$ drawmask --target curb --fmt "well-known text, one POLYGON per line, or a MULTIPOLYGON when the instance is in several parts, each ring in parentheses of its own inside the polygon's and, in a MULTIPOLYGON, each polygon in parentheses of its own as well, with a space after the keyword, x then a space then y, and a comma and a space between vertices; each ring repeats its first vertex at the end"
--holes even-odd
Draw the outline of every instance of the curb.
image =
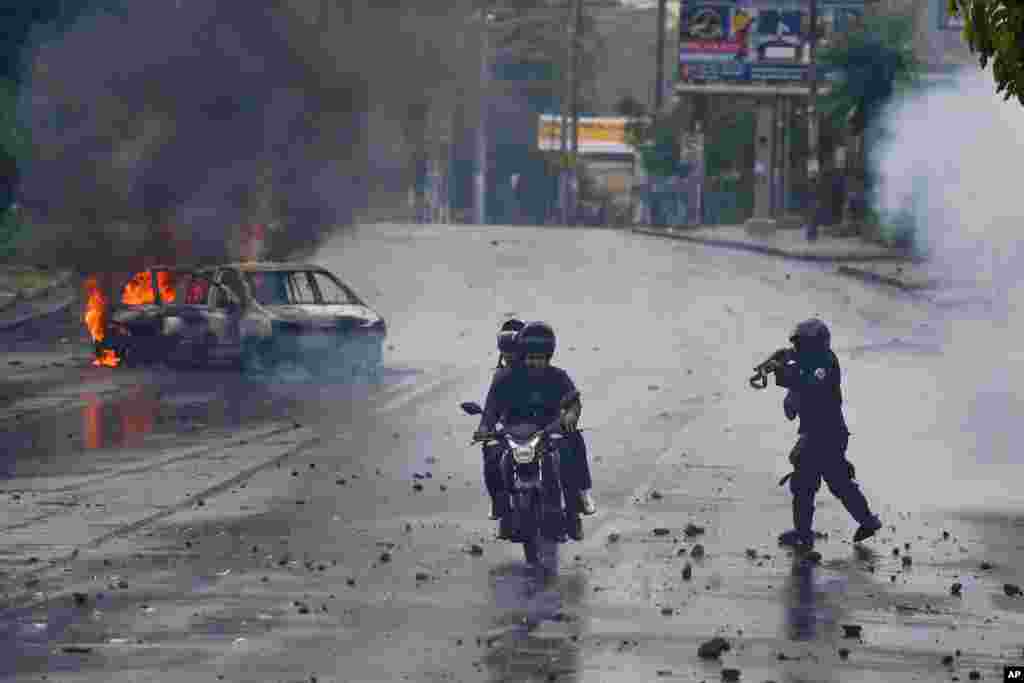
POLYGON ((840 265, 837 269, 838 273, 867 282, 894 287, 906 292, 920 294, 927 291, 931 291, 935 289, 934 285, 928 284, 915 284, 906 282, 894 277, 882 275, 850 266, 840 265))
POLYGON ((76 300, 76 296, 72 295, 66 298, 55 305, 29 313, 15 319, 6 321, 0 321, 0 332, 4 332, 12 330, 34 320, 56 314, 64 311, 70 307, 76 300))
POLYGON ((700 237, 662 230, 632 227, 631 232, 658 237, 664 237, 712 246, 752 252, 775 256, 787 259, 808 262, 867 262, 890 261, 911 261, 908 256, 901 254, 879 254, 869 255, 853 253, 834 255, 807 253, 796 253, 775 247, 723 239, 700 237))

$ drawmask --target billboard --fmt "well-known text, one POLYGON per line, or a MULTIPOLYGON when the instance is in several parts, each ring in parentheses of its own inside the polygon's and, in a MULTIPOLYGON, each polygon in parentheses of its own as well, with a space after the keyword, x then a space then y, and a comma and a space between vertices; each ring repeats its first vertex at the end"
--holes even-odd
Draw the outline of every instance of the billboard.
MULTIPOLYGON (((626 125, 629 119, 621 117, 580 117, 578 125, 578 149, 580 154, 632 154, 634 150, 626 143, 626 125)), ((540 118, 538 149, 543 150, 560 150, 560 141, 561 119, 557 116, 545 115, 540 118)))
MULTIPOLYGON (((809 10, 800 3, 747 0, 681 0, 679 52, 679 77, 682 82, 735 81, 800 82, 806 79, 809 60, 809 10)), ((851 29, 863 16, 864 0, 819 0, 819 45, 825 48, 835 35, 851 29)))

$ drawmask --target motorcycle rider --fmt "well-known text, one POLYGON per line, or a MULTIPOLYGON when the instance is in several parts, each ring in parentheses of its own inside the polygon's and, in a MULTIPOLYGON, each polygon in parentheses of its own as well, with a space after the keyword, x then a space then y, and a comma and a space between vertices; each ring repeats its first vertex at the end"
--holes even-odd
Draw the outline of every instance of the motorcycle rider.
MULTIPOLYGON (((482 447, 483 457, 484 481, 491 499, 490 520, 499 520, 509 508, 508 497, 502 474, 500 460, 502 449, 502 444, 484 443, 482 447)), ((492 383, 492 388, 502 369, 514 367, 520 363, 521 359, 516 343, 516 334, 526 325, 523 321, 512 317, 502 325, 497 336, 497 345, 499 357, 492 383)))
POLYGON ((856 544, 873 536, 883 525, 873 513, 855 481, 855 469, 845 456, 850 435, 842 412, 841 373, 838 359, 830 347, 830 332, 826 324, 818 318, 811 318, 798 324, 789 337, 793 348, 777 351, 773 358, 779 365, 775 373, 777 385, 789 390, 784 401, 784 410, 788 419, 800 418, 798 439, 789 458, 794 468, 790 482, 794 528, 780 535, 779 542, 784 545, 809 546, 814 542, 812 527, 815 497, 824 479, 832 493, 836 496, 859 525, 853 539, 856 544))
MULTIPOLYGON (((582 540, 582 526, 578 514, 595 514, 596 508, 590 490, 592 486, 584 439, 576 428, 581 412, 581 402, 574 384, 565 371, 550 364, 556 345, 556 337, 552 328, 544 322, 530 322, 517 333, 517 344, 523 359, 521 365, 498 370, 493 380, 475 438, 492 431, 495 423, 547 425, 559 419, 565 437, 558 442, 560 475, 566 502, 567 531, 574 540, 582 540), (563 397, 571 393, 576 393, 575 400, 563 411, 560 404, 563 397)), ((509 482, 512 474, 506 469, 503 481, 509 482)))

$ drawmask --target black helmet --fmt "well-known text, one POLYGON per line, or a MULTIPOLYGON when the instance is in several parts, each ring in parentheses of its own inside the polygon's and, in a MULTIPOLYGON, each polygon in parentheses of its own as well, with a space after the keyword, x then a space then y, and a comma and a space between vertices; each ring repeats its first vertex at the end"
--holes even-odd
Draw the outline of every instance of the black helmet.
POLYGON ((797 324, 789 338, 794 345, 810 349, 817 349, 826 350, 830 348, 830 332, 826 324, 821 320, 817 318, 810 318, 797 324))
POLYGON ((526 326, 523 321, 516 318, 511 318, 502 325, 497 336, 497 342, 498 350, 503 353, 515 353, 519 351, 516 345, 516 339, 517 333, 526 326))
POLYGON ((500 332, 517 332, 521 330, 525 327, 526 323, 518 318, 511 318, 501 325, 500 332))
POLYGON ((523 327, 518 334, 517 339, 520 351, 525 354, 540 354, 553 355, 556 347, 556 337, 552 327, 543 322, 531 322, 523 327))

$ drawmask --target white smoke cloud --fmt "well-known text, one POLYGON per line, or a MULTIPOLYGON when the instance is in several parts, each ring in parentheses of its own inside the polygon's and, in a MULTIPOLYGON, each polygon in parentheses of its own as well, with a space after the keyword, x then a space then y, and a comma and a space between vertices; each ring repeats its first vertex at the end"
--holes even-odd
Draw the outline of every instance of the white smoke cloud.
POLYGON ((957 472, 998 482, 994 469, 984 475, 969 466, 1022 461, 1014 446, 1016 431, 1024 419, 1024 404, 1018 396, 1024 383, 1024 257, 1019 247, 1024 225, 1024 108, 1015 100, 1005 101, 996 91, 991 72, 967 66, 948 84, 936 86, 893 103, 884 116, 885 137, 874 156, 879 182, 875 208, 890 218, 901 213, 912 216, 931 268, 944 277, 951 292, 968 291, 986 304, 950 307, 935 318, 944 332, 944 353, 933 370, 939 392, 927 397, 928 409, 934 409, 932 444, 942 444, 960 465, 957 472))

